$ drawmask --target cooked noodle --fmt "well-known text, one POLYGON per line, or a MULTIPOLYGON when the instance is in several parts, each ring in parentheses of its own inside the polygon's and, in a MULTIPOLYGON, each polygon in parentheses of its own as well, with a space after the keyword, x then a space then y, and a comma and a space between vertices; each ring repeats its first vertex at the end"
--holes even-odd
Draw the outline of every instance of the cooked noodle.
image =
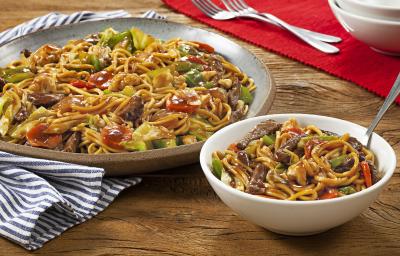
POLYGON ((302 201, 333 198, 350 194, 360 191, 370 186, 379 179, 379 174, 376 170, 374 155, 370 150, 364 147, 354 138, 347 134, 341 136, 330 132, 324 131, 313 125, 301 127, 294 118, 281 124, 269 120, 255 127, 246 137, 223 152, 216 151, 212 154, 214 174, 225 183, 241 191, 269 198, 288 200, 298 200, 302 201))
POLYGON ((94 154, 132 151, 174 146, 193 143, 207 139, 212 133, 223 127, 244 117, 247 113, 255 86, 253 80, 221 56, 215 53, 212 47, 203 43, 187 41, 178 38, 164 41, 145 34, 135 28, 119 33, 111 29, 77 40, 71 40, 61 48, 46 44, 33 53, 25 49, 21 54, 21 58, 11 63, 0 71, 0 87, 2 91, 0 101, 0 139, 8 142, 65 151, 94 154))

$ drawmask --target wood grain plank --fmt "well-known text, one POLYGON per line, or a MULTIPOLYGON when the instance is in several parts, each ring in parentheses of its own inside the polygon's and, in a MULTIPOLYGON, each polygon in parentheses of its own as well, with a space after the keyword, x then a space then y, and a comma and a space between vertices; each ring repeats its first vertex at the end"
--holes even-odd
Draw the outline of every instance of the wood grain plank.
MULTIPOLYGON (((157 173, 146 176, 141 184, 126 191, 106 210, 91 220, 71 229, 33 253, 29 253, 20 247, 4 239, 0 239, 0 255, 177 255, 230 255, 235 254, 258 255, 394 255, 400 251, 400 171, 400 106, 392 106, 376 130, 395 148, 397 156, 397 168, 395 174, 376 202, 358 217, 346 224, 322 234, 308 237, 290 237, 272 233, 244 220, 222 203, 211 189, 197 164, 157 173)), ((289 59, 227 36, 250 50, 267 64, 277 83, 277 95, 270 113, 282 113, 295 112, 327 115, 344 119, 367 126, 382 103, 382 99, 353 84, 289 59)), ((117 1, 100 0, 96 1, 71 1, 33 0, 20 1, 2 0, 0 5, 2 12, 0 19, 0 31, 37 16, 53 11, 65 12, 69 13, 80 10, 97 10, 126 9, 134 15, 139 15, 149 9, 154 9, 167 16, 171 20, 216 31, 171 10, 158 0, 142 1, 123 0, 117 1)))

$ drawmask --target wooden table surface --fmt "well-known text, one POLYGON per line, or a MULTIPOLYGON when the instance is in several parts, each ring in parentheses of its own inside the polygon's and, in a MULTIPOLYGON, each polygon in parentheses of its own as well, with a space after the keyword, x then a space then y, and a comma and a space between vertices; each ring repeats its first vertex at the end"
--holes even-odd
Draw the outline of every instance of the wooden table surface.
MULTIPOLYGON (((69 230, 31 254, 44 255, 154 255, 162 254, 173 255, 228 255, 233 254, 262 255, 400 255, 400 175, 399 164, 389 184, 383 191, 376 202, 367 210, 350 222, 324 233, 308 237, 291 237, 275 234, 244 220, 222 203, 209 186, 198 164, 159 173, 151 177, 144 178, 141 184, 123 192, 110 207, 91 220, 69 230)), ((232 38, 225 35, 248 48, 267 64, 276 81, 277 87, 277 94, 270 113, 281 113, 296 112, 326 115, 344 119, 367 126, 383 102, 380 98, 355 85, 294 61, 232 38)), ((124 0, 114 1, 106 0, 88 1, 70 0, 66 1, 54 0, 27 0, 23 1, 0 0, 0 31, 32 18, 52 11, 67 12, 82 10, 102 10, 125 9, 133 15, 139 15, 151 8, 167 16, 170 20, 201 27, 205 26, 171 10, 158 0, 144 1, 124 0)), ((400 106, 392 106, 378 127, 376 131, 391 143, 397 154, 397 162, 400 163, 400 106)), ((0 239, 0 255, 27 255, 32 253, 4 239, 0 239)))

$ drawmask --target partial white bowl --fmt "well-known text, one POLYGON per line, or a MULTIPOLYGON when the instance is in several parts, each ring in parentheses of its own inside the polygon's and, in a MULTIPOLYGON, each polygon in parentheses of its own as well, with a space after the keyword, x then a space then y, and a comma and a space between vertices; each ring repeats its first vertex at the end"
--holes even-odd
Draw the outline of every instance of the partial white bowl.
POLYGON ((334 14, 340 23, 352 36, 365 43, 378 52, 390 55, 400 55, 400 21, 386 21, 357 15, 344 10, 338 6, 336 0, 328 0, 330 6, 334 14))
POLYGON ((334 199, 311 201, 288 201, 264 198, 242 192, 225 184, 214 176, 211 168, 211 153, 217 150, 224 151, 230 144, 238 141, 257 124, 266 119, 272 119, 281 122, 295 117, 301 125, 313 124, 323 129, 341 134, 348 132, 354 137, 359 138, 365 133, 366 128, 344 120, 323 116, 303 114, 277 114, 251 118, 225 127, 210 137, 203 146, 200 155, 200 164, 207 179, 214 190, 224 203, 244 218, 271 231, 282 234, 299 236, 319 233, 343 224, 357 216, 363 211, 375 200, 382 189, 391 177, 396 167, 396 156, 391 146, 380 135, 374 134, 371 141, 371 149, 376 157, 378 170, 383 173, 383 177, 376 184, 365 190, 346 196, 334 199))
POLYGON ((385 20, 400 21, 400 0, 336 0, 338 6, 344 10, 344 11, 365 17, 376 18, 376 19, 385 20))

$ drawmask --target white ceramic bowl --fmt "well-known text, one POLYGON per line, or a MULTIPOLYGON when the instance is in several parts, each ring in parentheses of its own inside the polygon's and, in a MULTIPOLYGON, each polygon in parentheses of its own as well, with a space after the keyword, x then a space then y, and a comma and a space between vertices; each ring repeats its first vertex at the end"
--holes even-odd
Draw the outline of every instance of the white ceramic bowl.
POLYGON ((400 0, 336 0, 339 7, 348 12, 365 17, 369 17, 383 20, 387 20, 400 21, 400 0))
POLYGON ((392 55, 400 55, 400 21, 385 21, 361 16, 348 12, 337 6, 336 0, 328 0, 330 6, 334 14, 343 27, 354 37, 370 46, 373 49, 381 53, 392 55))
POLYGON ((224 203, 244 218, 273 232, 290 235, 309 235, 322 232, 342 224, 356 217, 374 201, 384 186, 390 179, 396 167, 396 156, 391 146, 379 135, 373 134, 371 148, 377 159, 378 170, 384 173, 382 179, 368 189, 343 197, 328 200, 310 201, 288 201, 264 198, 245 193, 226 185, 214 176, 211 169, 211 153, 217 150, 223 151, 232 143, 236 142, 240 139, 258 123, 267 119, 272 119, 281 122, 293 117, 297 119, 301 125, 313 124, 323 129, 341 134, 348 132, 358 139, 367 129, 351 122, 329 117, 303 114, 278 114, 256 117, 241 121, 223 128, 208 139, 201 150, 200 159, 201 166, 208 181, 214 190, 224 203))

